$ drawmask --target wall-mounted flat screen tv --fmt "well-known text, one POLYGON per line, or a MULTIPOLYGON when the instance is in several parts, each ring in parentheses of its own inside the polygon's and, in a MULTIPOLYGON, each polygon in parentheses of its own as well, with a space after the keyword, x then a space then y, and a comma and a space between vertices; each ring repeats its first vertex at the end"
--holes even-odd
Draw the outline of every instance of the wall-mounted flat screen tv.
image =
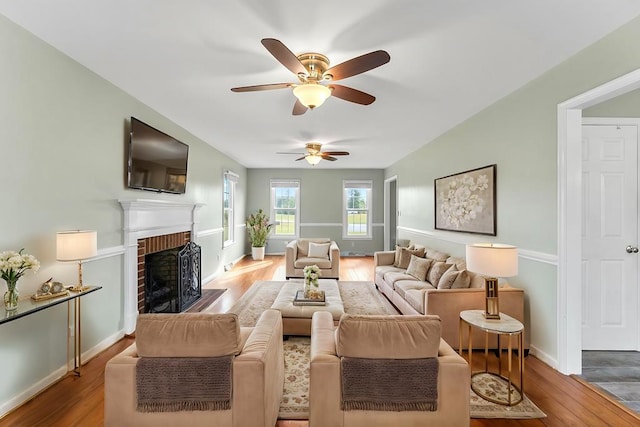
POLYGON ((178 194, 185 193, 186 189, 188 154, 188 145, 187 145, 143 122, 132 116, 129 144, 128 171, 128 187, 131 188, 159 192, 174 193, 178 194))

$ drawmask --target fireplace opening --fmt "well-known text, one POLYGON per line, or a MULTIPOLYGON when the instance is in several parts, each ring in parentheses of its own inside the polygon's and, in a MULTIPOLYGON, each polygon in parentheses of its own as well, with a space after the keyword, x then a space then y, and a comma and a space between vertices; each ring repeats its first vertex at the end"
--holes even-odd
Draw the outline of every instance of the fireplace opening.
POLYGON ((190 242, 183 246, 144 255, 145 302, 144 313, 176 313, 183 312, 196 302, 202 296, 201 283, 201 249, 197 244, 190 242))

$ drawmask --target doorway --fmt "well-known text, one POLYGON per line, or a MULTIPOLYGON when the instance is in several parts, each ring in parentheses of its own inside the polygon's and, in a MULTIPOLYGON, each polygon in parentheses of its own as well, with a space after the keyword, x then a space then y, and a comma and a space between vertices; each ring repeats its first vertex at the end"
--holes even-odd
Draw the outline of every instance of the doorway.
POLYGON ((583 260, 582 293, 582 350, 638 350, 638 171, 638 119, 594 118, 584 118, 582 129, 582 256, 583 260))
POLYGON ((582 369, 582 249, 582 223, 581 218, 582 202, 581 189, 582 157, 582 110, 640 88, 640 68, 559 104, 557 112, 558 140, 558 218, 557 325, 558 370, 565 374, 580 374, 582 369))
POLYGON ((384 181, 384 250, 386 251, 394 249, 397 240, 398 206, 397 197, 397 176, 394 176, 384 181))

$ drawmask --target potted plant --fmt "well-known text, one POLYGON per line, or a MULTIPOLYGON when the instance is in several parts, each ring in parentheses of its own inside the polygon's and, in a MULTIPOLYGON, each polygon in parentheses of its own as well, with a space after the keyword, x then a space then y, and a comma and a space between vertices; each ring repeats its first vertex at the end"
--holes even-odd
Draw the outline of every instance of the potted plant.
POLYGON ((252 256, 254 260, 263 260, 265 250, 266 242, 272 226, 269 222, 269 218, 261 208, 257 212, 250 214, 246 221, 246 227, 248 231, 252 249, 252 256))

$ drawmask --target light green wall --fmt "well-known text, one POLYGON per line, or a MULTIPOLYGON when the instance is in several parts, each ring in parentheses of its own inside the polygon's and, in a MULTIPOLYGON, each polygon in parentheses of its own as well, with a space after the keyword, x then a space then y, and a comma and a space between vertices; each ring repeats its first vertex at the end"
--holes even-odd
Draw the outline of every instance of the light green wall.
MULTIPOLYGON (((70 229, 97 229, 99 254, 115 250, 118 255, 102 257, 84 264, 84 279, 86 283, 103 285, 103 289, 83 299, 82 351, 86 352, 118 335, 123 326, 123 213, 118 199, 151 199, 205 204, 199 212, 202 252, 202 275, 205 279, 222 271, 222 265, 244 255, 245 237, 242 228, 238 230, 239 242, 222 251, 221 233, 222 219, 222 172, 229 168, 240 175, 236 211, 237 224, 243 224, 245 214, 246 169, 151 109, 43 42, 0 16, 0 160, 0 181, 2 185, 0 212, 0 251, 24 248, 43 264, 37 274, 27 273, 19 282, 20 295, 25 298, 34 293, 39 284, 50 277, 68 284, 76 281, 77 265, 55 262, 55 232, 70 229), (188 144, 190 149, 187 191, 185 195, 159 194, 125 188, 126 152, 130 116, 135 116, 188 144)), ((0 391, 0 415, 16 404, 19 394, 33 392, 36 382, 53 380, 54 372, 66 364, 66 306, 64 304, 0 326, 0 364, 6 371, 0 391)), ((7 289, 0 281, 0 294, 7 289)))
POLYGON ((583 111, 583 117, 605 117, 628 118, 636 118, 640 117, 640 90, 636 90, 617 97, 592 107, 583 111))
MULTIPOLYGON (((249 169, 248 174, 248 195, 247 208, 250 212, 261 208, 268 212, 270 208, 270 179, 300 179, 301 222, 300 237, 328 237, 336 241, 342 253, 370 254, 383 248, 383 175, 383 170, 379 169, 370 170, 356 169, 313 169, 307 169, 249 169), (342 211, 343 207, 342 192, 343 180, 373 180, 372 196, 373 222, 373 239, 363 240, 342 240, 342 211)), ((283 253, 287 241, 270 238, 268 242, 266 253, 283 253)))
POLYGON ((557 260, 557 104, 640 67, 640 17, 628 24, 437 138, 385 170, 385 177, 398 176, 399 194, 399 237, 411 238, 459 254, 464 254, 464 244, 479 241, 492 241, 517 245, 521 249, 520 273, 509 282, 526 290, 528 324, 532 346, 550 362, 557 360, 557 260), (484 166, 497 163, 497 237, 490 237, 434 230, 434 208, 433 179, 484 166), (420 232, 410 232, 403 228, 415 229, 420 232))

